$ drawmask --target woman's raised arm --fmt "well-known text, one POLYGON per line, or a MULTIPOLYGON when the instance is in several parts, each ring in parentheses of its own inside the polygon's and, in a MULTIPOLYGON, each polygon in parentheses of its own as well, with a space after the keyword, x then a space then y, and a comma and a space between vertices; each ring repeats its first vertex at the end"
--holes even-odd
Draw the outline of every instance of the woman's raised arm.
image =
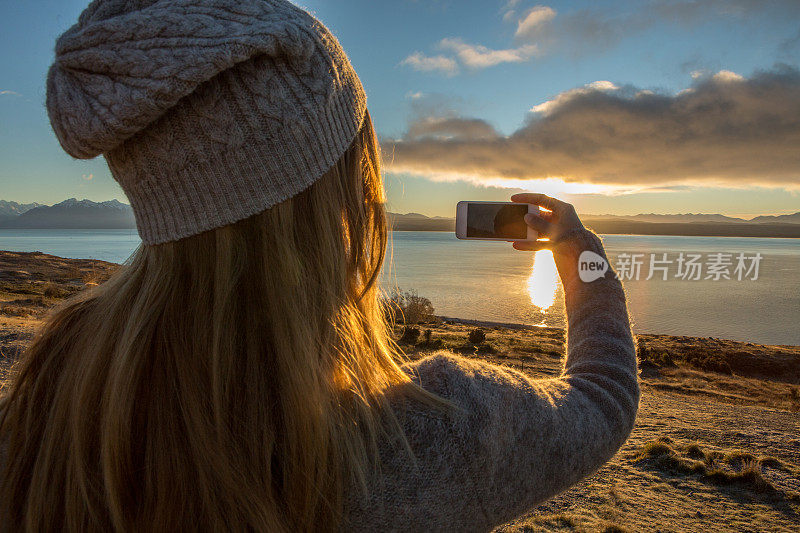
MULTIPOLYGON (((551 210, 549 216, 528 222, 549 237, 565 293, 568 328, 567 356, 563 373, 557 378, 537 380, 513 370, 440 352, 406 366, 407 371, 421 386, 462 406, 466 412, 445 416, 399 399, 396 407, 417 460, 416 466, 406 458, 400 446, 385 446, 380 453, 392 468, 387 468, 374 481, 370 498, 349 500, 350 524, 364 530, 487 531, 518 516, 597 470, 617 452, 632 430, 638 406, 639 394, 636 357, 623 288, 610 269, 605 276, 589 283, 579 279, 578 263, 581 252, 590 251, 607 261, 600 239, 581 225, 571 206, 540 195, 515 196, 513 200, 539 204, 551 210)), ((514 243, 518 249, 538 249, 542 244, 514 243)))

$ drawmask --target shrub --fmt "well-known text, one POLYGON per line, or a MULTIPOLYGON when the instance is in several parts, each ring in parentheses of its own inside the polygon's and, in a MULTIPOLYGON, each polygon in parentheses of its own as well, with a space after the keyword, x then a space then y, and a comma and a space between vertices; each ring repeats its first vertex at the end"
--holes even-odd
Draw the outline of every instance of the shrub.
POLYGON ((421 333, 419 327, 415 327, 405 326, 400 341, 402 343, 411 344, 415 344, 419 338, 421 333))
POLYGON ((733 374, 731 367, 726 361, 720 360, 713 357, 707 357, 703 359, 697 360, 696 364, 701 370, 709 372, 715 372, 729 375, 733 374))
POLYGON ((444 341, 440 338, 434 339, 433 336, 432 330, 426 329, 424 332, 422 342, 418 346, 422 348, 432 349, 434 350, 441 349, 444 345, 444 341))
POLYGON ((641 362, 645 361, 649 361, 649 352, 647 347, 645 343, 642 339, 639 339, 637 343, 637 351, 639 358, 641 362))
POLYGON ((471 330, 468 335, 468 339, 471 344, 476 345, 483 343, 486 339, 486 335, 484 331, 480 328, 476 328, 471 330))
POLYGON ((492 354, 497 352, 496 348, 490 344, 486 343, 481 343, 477 348, 477 353, 484 354, 492 354))
POLYGON ((54 299, 60 299, 65 298, 69 296, 70 292, 57 286, 53 284, 48 284, 45 288, 43 292, 44 297, 54 299))
POLYGON ((648 364, 660 367, 671 367, 676 366, 675 360, 669 351, 660 351, 649 349, 643 340, 639 338, 637 345, 637 351, 639 359, 639 366, 646 365, 648 364))
POLYGON ((430 300, 424 297, 418 295, 416 291, 412 290, 403 292, 398 289, 394 291, 385 303, 389 316, 389 320, 407 324, 417 324, 435 321, 434 308, 430 300))

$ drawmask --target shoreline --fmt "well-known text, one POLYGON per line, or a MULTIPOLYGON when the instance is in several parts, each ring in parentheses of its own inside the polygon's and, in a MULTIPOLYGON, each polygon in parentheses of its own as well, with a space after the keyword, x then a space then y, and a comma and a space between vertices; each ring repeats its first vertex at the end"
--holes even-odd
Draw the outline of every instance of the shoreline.
MULTIPOLYGON (((532 325, 510 322, 503 322, 475 319, 469 319, 436 315, 437 318, 447 323, 453 324, 470 325, 483 328, 500 328, 512 330, 526 330, 530 331, 543 330, 554 330, 563 331, 566 329, 558 326, 538 325, 532 325)), ((635 337, 643 336, 654 337, 665 337, 681 339, 706 339, 714 341, 721 341, 748 345, 771 346, 782 348, 800 348, 800 344, 772 344, 738 340, 722 337, 690 335, 684 334, 643 332, 637 333, 633 332, 635 337)))
MULTIPOLYGON (((43 291, 30 290, 32 286, 57 285, 59 290, 55 293, 65 292, 69 295, 82 289, 87 285, 94 285, 106 280, 121 264, 95 259, 85 259, 67 258, 40 252, 23 252, 0 250, 0 321, 9 316, 19 315, 42 316, 44 310, 55 305, 58 301, 47 299, 42 303, 26 302, 27 296, 36 296, 43 291), (17 291, 14 286, 27 286, 27 290, 17 291), (11 310, 2 308, 9 306, 16 308, 11 310)), ((563 327, 547 325, 527 324, 510 321, 500 321, 437 315, 437 319, 452 324, 468 325, 485 328, 500 328, 519 331, 563 331, 563 327)), ((664 337, 680 339, 704 339, 734 343, 739 343, 743 346, 754 345, 789 349, 800 348, 800 344, 773 344, 720 337, 672 333, 635 332, 636 336, 664 337)))

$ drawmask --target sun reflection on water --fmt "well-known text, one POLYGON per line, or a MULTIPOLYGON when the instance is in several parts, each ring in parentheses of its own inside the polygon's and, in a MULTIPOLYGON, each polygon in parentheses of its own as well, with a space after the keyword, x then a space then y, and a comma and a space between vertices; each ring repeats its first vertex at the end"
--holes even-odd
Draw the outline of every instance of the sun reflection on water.
POLYGON ((535 253, 531 273, 528 279, 528 291, 532 304, 544 312, 554 304, 558 285, 558 275, 551 250, 540 250, 535 253))

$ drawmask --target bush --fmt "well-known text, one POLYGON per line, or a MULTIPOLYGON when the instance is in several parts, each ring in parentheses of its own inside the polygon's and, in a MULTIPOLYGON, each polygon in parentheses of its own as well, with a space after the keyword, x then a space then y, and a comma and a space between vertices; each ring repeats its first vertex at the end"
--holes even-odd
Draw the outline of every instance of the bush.
POLYGON ((477 348, 476 352, 480 354, 492 354, 497 353, 497 349, 493 346, 491 344, 485 343, 481 343, 477 348))
POLYGON ((675 360, 669 351, 658 351, 649 349, 643 340, 639 338, 637 345, 637 350, 639 362, 639 366, 650 364, 659 367, 671 367, 676 366, 675 360))
POLYGON ((407 324, 416 324, 433 322, 437 319, 434 314, 434 308, 429 299, 418 295, 416 291, 412 290, 403 292, 398 289, 393 291, 389 298, 384 300, 384 305, 387 312, 387 319, 391 322, 395 322, 407 324))
POLYGON ((486 339, 486 335, 484 331, 479 328, 475 328, 469 332, 468 337, 469 342, 476 345, 483 343, 486 339))
POLYGON ((411 344, 415 344, 419 338, 421 333, 419 327, 415 327, 405 326, 400 341, 402 343, 411 344))
POLYGON ((431 349, 435 350, 440 349, 444 346, 444 341, 440 338, 434 339, 432 330, 426 329, 423 335, 423 340, 417 346, 421 348, 427 349, 431 349))
POLYGON ((729 375, 733 374, 731 367, 726 361, 716 358, 712 355, 702 354, 690 354, 687 358, 687 362, 692 366, 706 372, 714 372, 729 375))
POLYGON ((642 339, 638 339, 637 346, 637 351, 640 362, 649 361, 649 352, 647 347, 645 343, 642 339))
POLYGON ((43 295, 47 298, 56 299, 60 299, 65 298, 70 295, 70 292, 57 286, 53 284, 48 284, 43 291, 43 295))

